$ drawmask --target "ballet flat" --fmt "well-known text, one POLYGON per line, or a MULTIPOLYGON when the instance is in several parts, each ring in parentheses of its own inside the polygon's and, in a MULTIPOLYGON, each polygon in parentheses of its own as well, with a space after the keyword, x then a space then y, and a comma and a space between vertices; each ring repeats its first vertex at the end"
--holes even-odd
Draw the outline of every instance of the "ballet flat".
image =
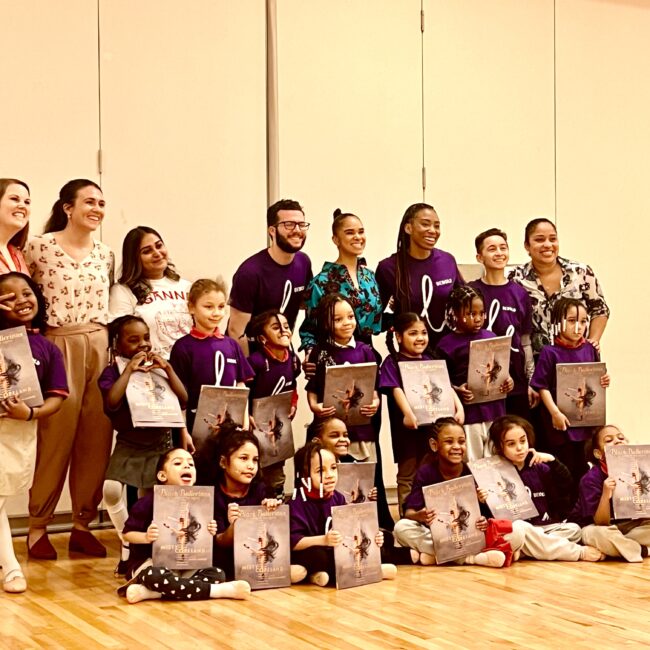
POLYGON ((88 531, 73 528, 70 536, 69 545, 69 552, 83 554, 95 557, 106 557, 107 551, 105 547, 88 531))
POLYGON ((47 533, 45 533, 30 547, 27 542, 27 546, 28 556, 33 559, 42 560, 57 560, 57 553, 49 539, 47 533))

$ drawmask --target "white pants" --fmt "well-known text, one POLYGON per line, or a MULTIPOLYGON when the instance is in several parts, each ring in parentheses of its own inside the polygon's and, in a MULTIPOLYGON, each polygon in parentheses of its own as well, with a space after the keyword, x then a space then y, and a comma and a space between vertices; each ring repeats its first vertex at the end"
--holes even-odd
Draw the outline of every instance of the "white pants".
POLYGON ((518 520, 512 522, 513 531, 504 535, 504 539, 508 542, 514 552, 520 551, 522 555, 535 559, 542 560, 579 561, 583 547, 565 537, 545 533, 543 528, 535 526, 525 521, 518 520))
POLYGON ((564 538, 577 543, 581 541, 582 537, 582 530, 578 524, 567 522, 550 524, 539 526, 546 534, 564 538))
POLYGON ((472 461, 493 455, 491 451, 491 444, 489 438, 489 431, 492 421, 462 425, 466 435, 467 461, 472 461))
POLYGON ((5 578, 13 571, 20 571, 20 566, 17 560, 14 550, 12 536, 6 508, 7 496, 0 496, 0 564, 5 578))
POLYGON ((593 546, 610 557, 622 557, 629 562, 642 562, 641 546, 650 546, 650 520, 640 520, 638 525, 625 534, 615 525, 606 526, 590 525, 582 529, 582 535, 583 543, 593 546))

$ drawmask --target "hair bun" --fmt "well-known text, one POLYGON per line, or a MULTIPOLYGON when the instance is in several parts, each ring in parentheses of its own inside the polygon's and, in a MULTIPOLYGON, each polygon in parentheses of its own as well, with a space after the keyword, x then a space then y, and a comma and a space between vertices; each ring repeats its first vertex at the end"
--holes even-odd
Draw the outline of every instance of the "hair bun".
POLYGON ((335 220, 341 216, 342 214, 342 212, 340 208, 338 208, 334 210, 333 215, 333 219, 335 220))

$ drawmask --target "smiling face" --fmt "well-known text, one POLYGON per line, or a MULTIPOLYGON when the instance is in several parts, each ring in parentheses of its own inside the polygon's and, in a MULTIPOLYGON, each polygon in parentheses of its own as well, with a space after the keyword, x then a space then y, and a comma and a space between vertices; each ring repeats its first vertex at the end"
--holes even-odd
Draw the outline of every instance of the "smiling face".
POLYGON ((466 451, 466 440, 465 433, 461 425, 455 424, 447 424, 438 432, 437 437, 430 439, 430 445, 432 450, 438 453, 440 459, 449 465, 457 465, 462 464, 466 451))
POLYGON ((409 325, 404 331, 395 333, 399 348, 401 353, 414 358, 420 358, 423 352, 425 351, 428 344, 428 332, 425 324, 422 320, 418 320, 409 325))
POLYGON ((366 240, 365 229, 360 219, 355 216, 349 216, 344 218, 338 226, 336 233, 332 238, 340 253, 350 255, 359 256, 363 254, 365 248, 366 240))
POLYGON ((484 265, 486 269, 503 270, 506 266, 509 260, 509 249, 508 244, 504 238, 498 235, 493 235, 485 239, 481 246, 481 252, 477 254, 476 258, 478 262, 484 265))
POLYGON ((290 347, 292 333, 287 320, 283 314, 277 314, 272 317, 263 328, 263 333, 260 339, 261 343, 271 348, 277 349, 281 348, 285 349, 290 347))
POLYGON ((68 218, 69 226, 81 230, 93 232, 99 227, 104 217, 105 202, 102 192, 96 187, 92 185, 88 185, 78 190, 72 204, 64 204, 63 208, 68 218))
POLYGON ((161 238, 154 234, 148 233, 142 237, 139 249, 140 261, 142 268, 142 276, 148 279, 160 279, 164 277, 164 273, 168 265, 168 253, 165 245, 161 238))
POLYGON ((605 447, 610 446, 626 445, 628 442, 622 431, 615 426, 611 425, 606 425, 599 432, 597 442, 597 446, 593 451, 593 455, 596 459, 600 460, 605 458, 605 447))
POLYGON ((529 448, 527 435, 523 428, 519 426, 513 426, 505 432, 502 437, 502 451, 504 457, 520 469, 523 467, 529 448))
POLYGON ((326 449, 334 454, 338 458, 347 455, 350 445, 350 441, 345 423, 337 418, 332 418, 324 424, 319 436, 322 444, 326 449))
POLYGON ((276 224, 268 229, 269 235, 276 246, 285 253, 294 254, 303 248, 306 240, 307 231, 302 229, 293 224, 305 224, 305 216, 300 210, 280 210, 277 214, 276 224))
POLYGON ((21 325, 29 327, 36 316, 38 312, 38 304, 36 296, 29 285, 24 279, 11 277, 1 280, 0 285, 0 294, 14 294, 14 298, 5 300, 2 302, 9 310, 3 312, 4 321, 11 326, 19 326, 21 325))
POLYGON ((133 320, 124 324, 117 338, 116 345, 116 349, 117 353, 126 358, 131 358, 139 352, 145 352, 147 353, 151 351, 150 332, 146 324, 137 320, 133 320))
POLYGON ((194 319, 195 327, 204 334, 210 334, 214 332, 225 315, 226 309, 226 300, 223 292, 211 290, 204 293, 199 296, 194 303, 188 303, 188 310, 194 319))
POLYGON ((227 458, 222 456, 220 460, 220 465, 224 470, 226 484, 226 488, 230 491, 244 488, 250 485, 258 472, 259 458, 259 452, 257 447, 251 442, 246 442, 227 458))
POLYGON ((556 263, 559 250, 559 242, 557 232, 553 224, 543 221, 536 226, 529 236, 525 244, 525 248, 531 258, 533 265, 551 265, 556 263))
POLYGON ((313 491, 319 491, 322 479, 323 494, 326 495, 332 494, 335 490, 338 476, 338 469, 336 457, 332 452, 322 448, 320 451, 312 455, 310 463, 310 476, 313 491))
POLYGON ((8 239, 21 230, 28 224, 31 211, 31 200, 28 189, 21 184, 13 183, 8 185, 5 192, 0 198, 0 231, 3 231, 8 239))
POLYGON ((431 252, 434 248, 440 236, 441 230, 439 217, 434 210, 426 208, 419 211, 404 227, 405 231, 410 236, 410 242, 409 253, 415 257, 420 257, 431 252))
POLYGON ((162 484, 170 485, 189 486, 194 485, 196 478, 196 470, 194 465, 194 461, 190 453, 182 449, 175 449, 170 454, 162 469, 157 474, 158 481, 162 484))
POLYGON ((345 346, 349 342, 353 335, 356 327, 356 318, 352 307, 347 301, 341 300, 335 304, 333 322, 333 333, 335 342, 345 346))

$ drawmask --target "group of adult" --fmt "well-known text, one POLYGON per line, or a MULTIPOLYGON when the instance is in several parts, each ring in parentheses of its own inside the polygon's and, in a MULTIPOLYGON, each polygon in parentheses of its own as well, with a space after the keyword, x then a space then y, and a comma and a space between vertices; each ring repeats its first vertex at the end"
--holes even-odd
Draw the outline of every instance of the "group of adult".
MULTIPOLYGON (((29 501, 30 525, 28 543, 29 555, 39 558, 57 557, 45 530, 51 521, 69 470, 73 530, 69 549, 99 557, 107 551, 88 529, 96 515, 112 441, 112 426, 105 415, 96 379, 108 363, 107 323, 122 314, 138 314, 148 323, 154 348, 167 357, 174 342, 190 330, 191 322, 186 302, 190 282, 180 276, 171 262, 162 236, 151 227, 140 226, 129 231, 123 242, 121 275, 113 284, 114 256, 110 249, 94 237, 106 213, 102 189, 91 180, 77 179, 63 185, 42 234, 28 239, 30 196, 28 184, 16 179, 0 179, 0 273, 18 271, 30 274, 41 289, 47 301, 47 336, 63 353, 71 393, 59 412, 40 423, 35 473, 29 501)), ((336 210, 332 224, 332 240, 339 254, 313 278, 310 259, 303 251, 310 225, 299 202, 281 199, 267 209, 267 228, 270 245, 242 262, 233 277, 228 332, 248 352, 246 326, 252 317, 270 308, 280 308, 293 330, 301 307, 305 306, 306 314, 300 330, 301 348, 308 352, 315 342, 315 310, 322 295, 338 291, 350 300, 358 322, 356 337, 368 343, 387 326, 386 312, 415 311, 426 321, 432 348, 446 330, 445 312, 447 300, 455 285, 464 282, 452 255, 436 247, 441 234, 440 219, 433 206, 421 202, 408 207, 399 226, 396 252, 380 262, 375 273, 363 261, 367 233, 359 216, 336 210)), ((591 268, 560 257, 557 230, 551 221, 539 218, 526 226, 525 245, 531 261, 515 268, 510 278, 528 290, 533 306, 532 344, 535 352, 551 340, 550 310, 561 296, 579 297, 586 305, 591 319, 590 339, 600 340, 610 313, 591 268)))

